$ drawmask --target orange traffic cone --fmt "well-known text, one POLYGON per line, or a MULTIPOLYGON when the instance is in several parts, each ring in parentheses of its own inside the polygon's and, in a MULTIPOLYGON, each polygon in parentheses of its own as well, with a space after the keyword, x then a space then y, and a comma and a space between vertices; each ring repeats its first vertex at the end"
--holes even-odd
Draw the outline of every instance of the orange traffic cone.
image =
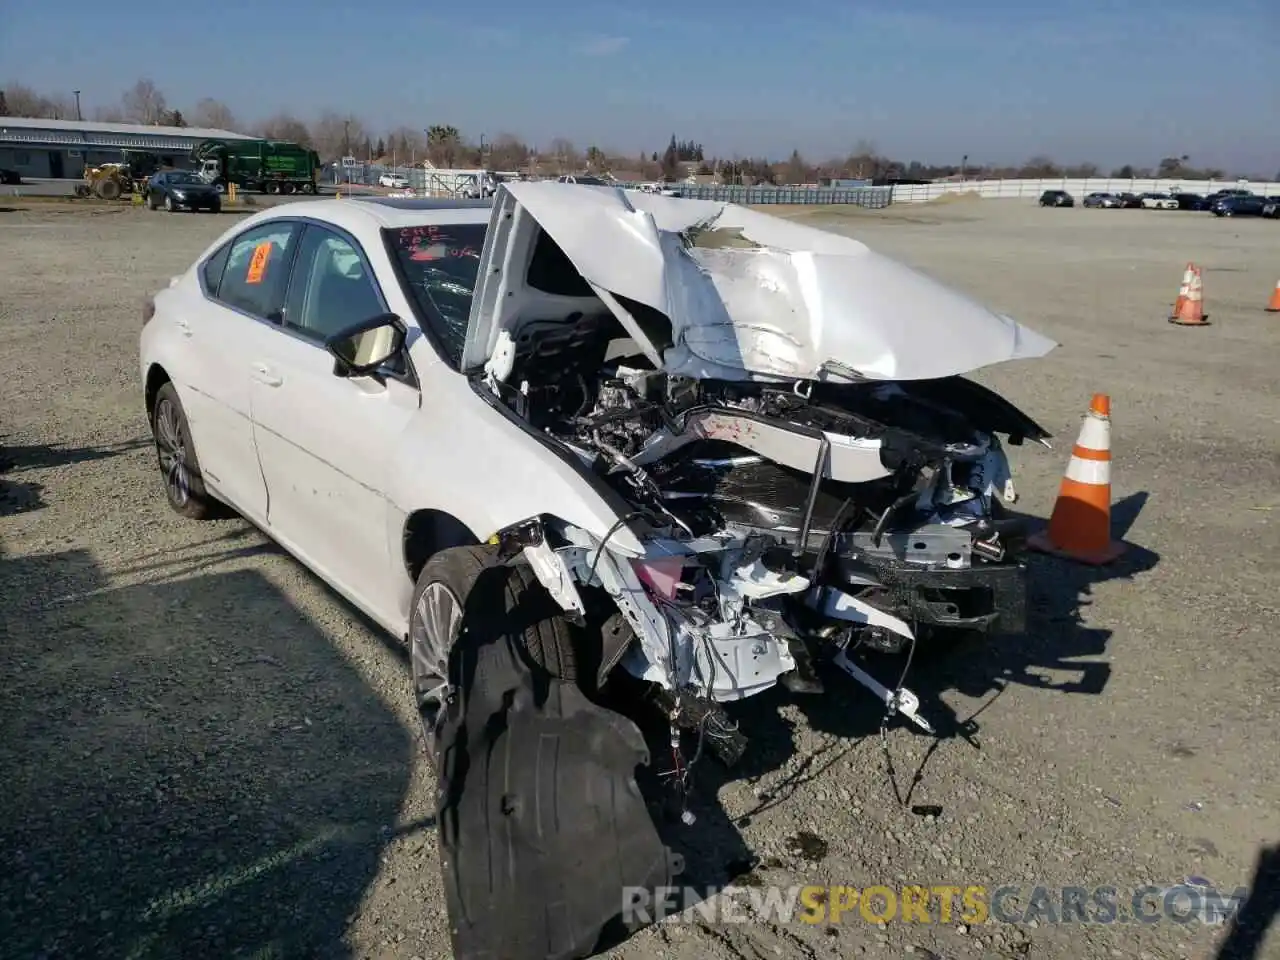
POLYGON ((1118 558, 1126 549, 1125 544, 1111 539, 1110 505, 1111 501, 1110 400, 1107 394, 1095 394, 1071 455, 1047 529, 1028 538, 1028 545, 1034 549, 1092 565, 1104 565, 1118 558))
POLYGON ((1172 321, 1177 318, 1189 295, 1195 268, 1194 263, 1188 262, 1186 266, 1178 294, 1168 319, 1172 321))
POLYGON ((1267 312, 1280 312, 1280 280, 1278 280, 1266 309, 1267 312))
POLYGON ((1174 315, 1169 318, 1169 322, 1181 325, 1208 325, 1208 316, 1203 310, 1203 285, 1201 268, 1193 266, 1187 297, 1176 307, 1174 315))

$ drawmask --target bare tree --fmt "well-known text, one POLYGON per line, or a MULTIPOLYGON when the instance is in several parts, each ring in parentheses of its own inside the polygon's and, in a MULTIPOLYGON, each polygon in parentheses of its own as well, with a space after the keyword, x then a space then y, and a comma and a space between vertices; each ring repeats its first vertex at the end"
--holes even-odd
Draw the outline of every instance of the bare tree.
POLYGON ((405 125, 401 125, 393 129, 387 136, 387 145, 395 154, 397 163, 419 163, 426 158, 426 141, 422 131, 405 125))
POLYGON ((229 108, 223 102, 207 97, 200 100, 190 114, 188 119, 193 126, 230 131, 235 130, 236 124, 234 116, 229 108))
POLYGON ((580 160, 576 149, 571 141, 562 137, 557 137, 550 141, 547 152, 555 166, 556 171, 559 175, 576 170, 580 167, 580 160))
POLYGON ((497 135, 489 149, 490 164, 496 170, 518 170, 524 167, 528 160, 530 153, 528 146, 513 134, 503 132, 497 135))
POLYGON ((314 148, 326 159, 334 159, 349 155, 360 149, 368 138, 367 130, 361 121, 349 115, 345 116, 334 111, 326 111, 312 127, 312 140, 314 148))
POLYGON ((22 84, 13 83, 6 86, 3 92, 4 109, 0 111, 0 115, 35 118, 62 119, 76 119, 74 100, 64 95, 46 95, 22 84))
POLYGON ((306 147, 315 147, 313 136, 305 123, 288 113, 279 113, 257 125, 255 132, 264 138, 294 142, 306 147))
POLYGON ((163 94, 149 78, 142 78, 123 94, 121 100, 125 115, 131 121, 152 126, 161 122, 167 111, 167 101, 163 94))

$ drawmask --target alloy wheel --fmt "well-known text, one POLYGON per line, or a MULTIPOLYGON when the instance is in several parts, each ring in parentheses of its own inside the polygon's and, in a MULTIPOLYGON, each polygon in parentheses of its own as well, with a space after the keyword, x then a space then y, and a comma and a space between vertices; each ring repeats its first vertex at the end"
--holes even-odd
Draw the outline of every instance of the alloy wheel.
POLYGON ((166 399, 160 402, 155 413, 155 437, 159 462, 164 478, 166 493, 172 503, 179 508, 190 502, 191 494, 186 437, 181 418, 175 405, 166 399))
POLYGON ((420 593, 412 613, 410 628, 410 649, 415 698, 429 750, 433 751, 439 715, 452 694, 448 679, 448 661, 450 651, 460 631, 462 616, 462 603, 444 583, 432 582, 420 593))

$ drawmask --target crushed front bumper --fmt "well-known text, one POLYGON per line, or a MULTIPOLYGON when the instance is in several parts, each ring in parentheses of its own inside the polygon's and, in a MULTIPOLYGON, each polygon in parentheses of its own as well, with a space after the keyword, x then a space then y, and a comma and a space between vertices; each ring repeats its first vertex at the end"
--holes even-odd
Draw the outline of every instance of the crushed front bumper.
POLYGON ((842 570, 846 584, 840 587, 847 590, 866 579, 868 573, 883 586, 874 597, 864 597, 877 606, 906 620, 941 628, 977 629, 1010 634, 1022 633, 1026 627, 1027 591, 1027 565, 1025 559, 996 563, 983 563, 963 569, 917 567, 865 559, 853 562, 837 558, 837 569, 842 570))

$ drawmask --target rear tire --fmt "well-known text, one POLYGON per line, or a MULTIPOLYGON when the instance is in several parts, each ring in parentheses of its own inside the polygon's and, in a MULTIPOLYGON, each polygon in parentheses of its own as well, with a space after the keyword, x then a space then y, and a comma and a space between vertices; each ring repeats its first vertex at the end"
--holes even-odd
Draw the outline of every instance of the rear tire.
POLYGON ((151 419, 158 460, 163 479, 167 501, 172 510, 187 519, 202 520, 213 518, 218 512, 217 501, 209 495, 205 487, 186 416, 172 382, 162 385, 156 395, 151 419))
POLYGON ((271 182, 266 185, 266 193, 273 195, 279 195, 281 192, 281 185, 277 182, 271 182))

